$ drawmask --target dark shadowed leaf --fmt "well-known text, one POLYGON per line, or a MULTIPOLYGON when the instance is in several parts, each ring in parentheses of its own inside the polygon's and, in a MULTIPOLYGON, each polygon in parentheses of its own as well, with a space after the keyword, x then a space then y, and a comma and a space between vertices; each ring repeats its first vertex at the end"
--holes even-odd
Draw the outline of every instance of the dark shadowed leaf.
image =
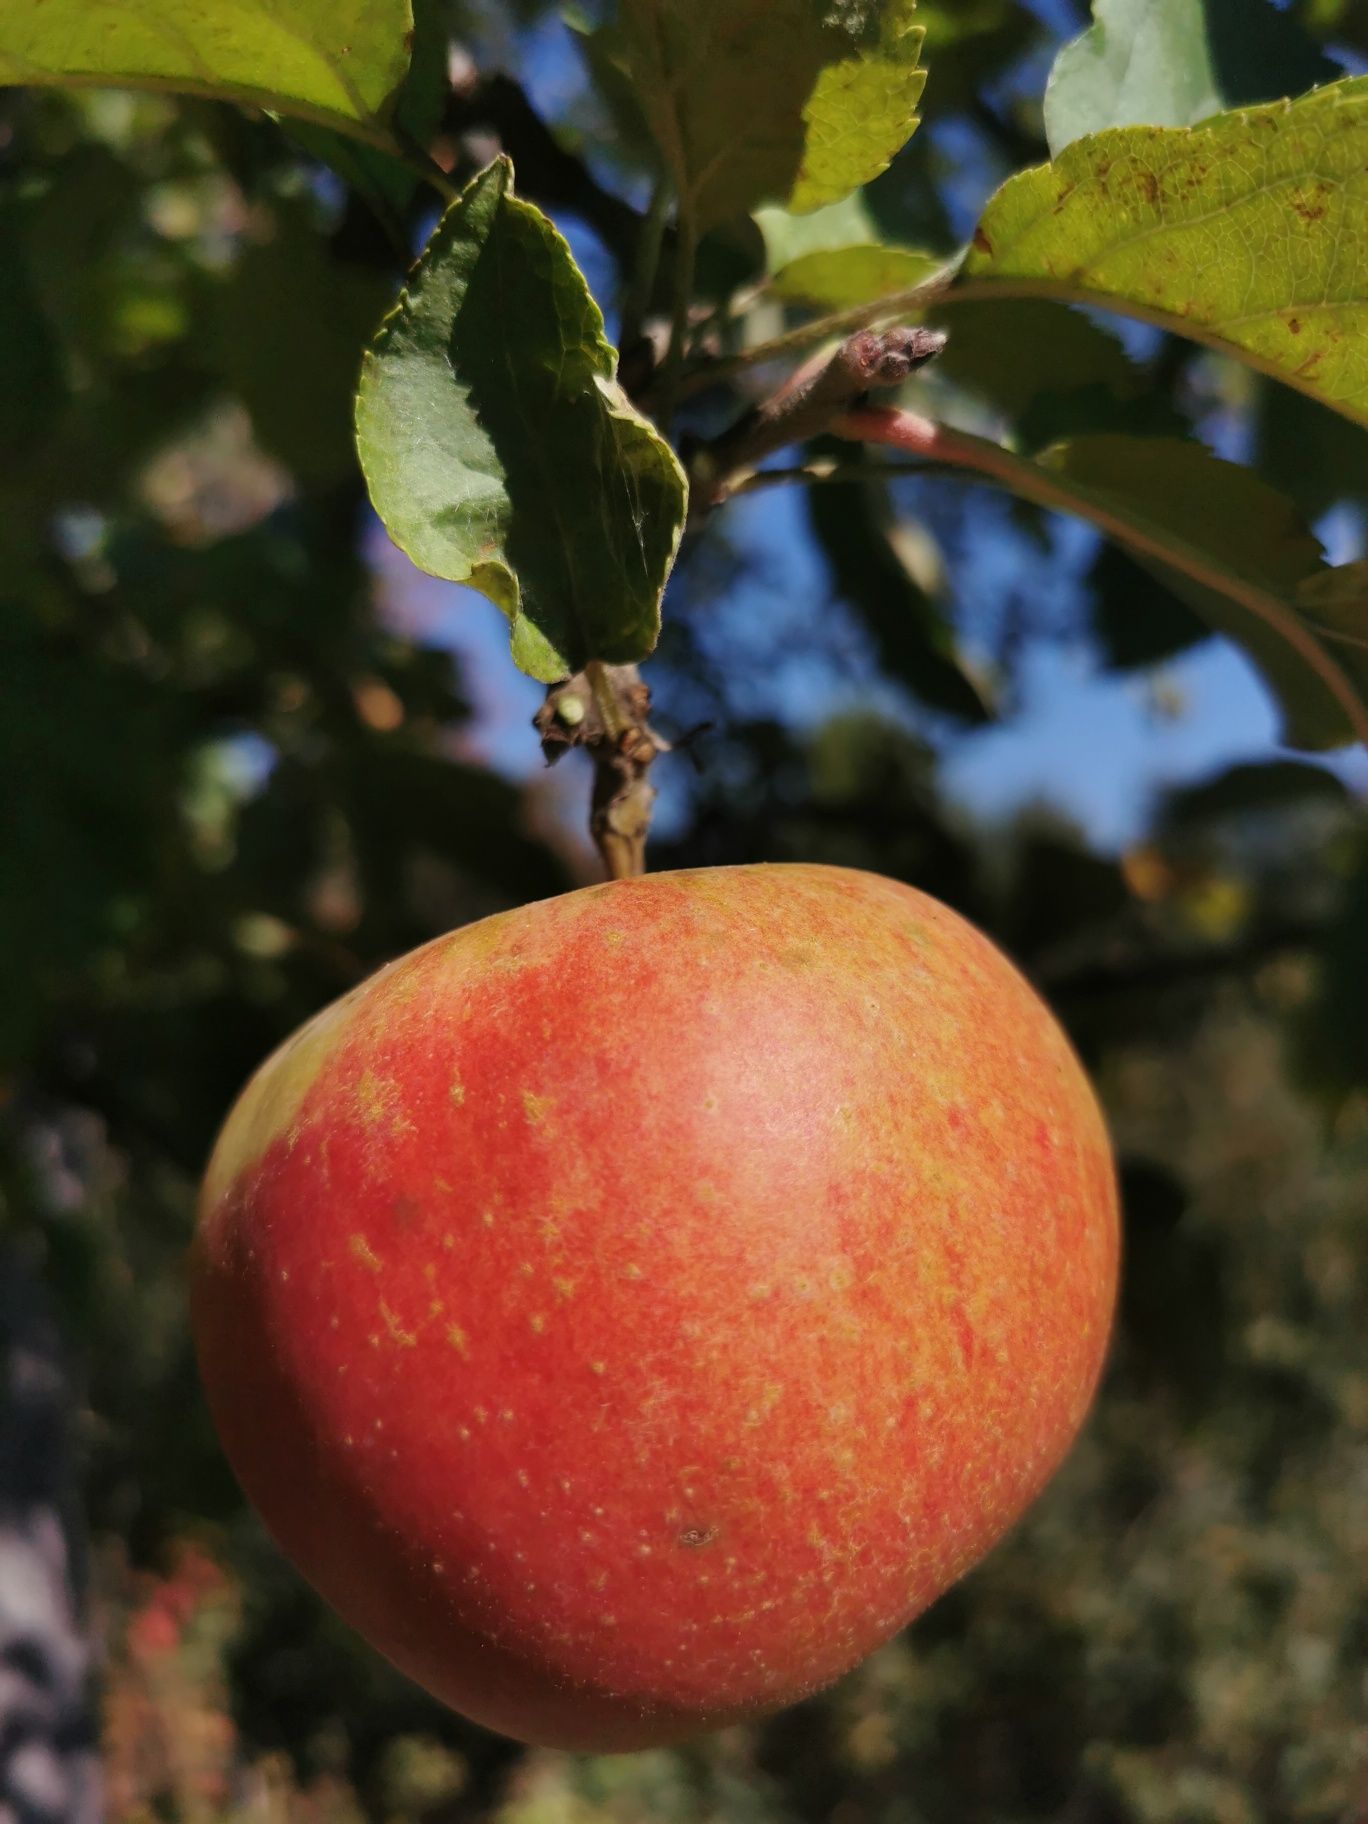
POLYGON ((1016 446, 1029 450, 1084 431, 1131 430, 1153 435, 1181 435, 1186 428, 1167 395, 1154 389, 1146 371, 1130 359, 1119 340, 1077 309, 1040 299, 964 300, 930 319, 950 337, 935 370, 1014 421, 1016 446))
POLYGON ((969 107, 980 90, 1026 49, 1034 37, 1041 36, 1041 27, 1020 0, 921 0, 917 15, 927 31, 923 55, 930 75, 922 102, 922 112, 928 119, 969 107))
POLYGON ((1162 832, 1175 832, 1196 828, 1219 819, 1261 817, 1264 813, 1320 805, 1343 808, 1350 800, 1345 784, 1325 767, 1298 761, 1284 760, 1236 765, 1210 778, 1174 791, 1167 795, 1159 821, 1162 832))
POLYGON ((356 460, 351 431, 351 404, 365 342, 392 292, 384 274, 334 259, 320 233, 301 211, 281 207, 267 237, 244 245, 217 301, 217 349, 225 376, 250 410, 259 441, 307 481, 328 481, 348 472, 356 460))
POLYGON ((1145 565, 1120 546, 1109 542, 1102 545, 1088 574, 1093 596, 1093 627, 1107 665, 1120 671, 1154 666, 1210 637, 1212 629, 1145 565))
POLYGON ((1103 434, 1082 435, 1054 443, 1031 460, 987 442, 956 436, 966 459, 1029 501, 1088 519, 1155 570, 1161 581, 1211 626, 1235 639, 1257 664, 1282 707, 1288 742, 1308 748, 1333 747, 1368 735, 1368 565, 1326 569, 1320 545, 1291 504, 1244 468, 1216 459, 1201 445, 1172 438, 1103 434))
POLYGON ((1368 508, 1368 430, 1297 392, 1267 380, 1261 381, 1253 410, 1256 464, 1261 474, 1314 518, 1337 501, 1350 500, 1368 508))

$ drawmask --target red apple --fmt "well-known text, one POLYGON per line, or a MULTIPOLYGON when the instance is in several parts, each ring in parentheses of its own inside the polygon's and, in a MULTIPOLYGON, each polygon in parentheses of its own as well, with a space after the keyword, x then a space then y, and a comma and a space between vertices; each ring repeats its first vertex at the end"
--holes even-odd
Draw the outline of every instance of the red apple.
POLYGON ((914 890, 864 873, 804 865, 671 873, 587 889, 459 929, 391 965, 310 1022, 260 1069, 229 1118, 207 1173, 194 1261, 194 1318, 203 1377, 229 1459, 278 1542, 324 1596, 398 1667, 456 1709, 507 1736, 598 1751, 660 1743, 786 1704, 834 1679, 934 1600, 1009 1528, 1060 1462, 1088 1406, 1106 1346, 1117 1266, 1117 1209, 1108 1141, 1091 1088, 1054 1019, 1005 958, 962 918, 914 890))

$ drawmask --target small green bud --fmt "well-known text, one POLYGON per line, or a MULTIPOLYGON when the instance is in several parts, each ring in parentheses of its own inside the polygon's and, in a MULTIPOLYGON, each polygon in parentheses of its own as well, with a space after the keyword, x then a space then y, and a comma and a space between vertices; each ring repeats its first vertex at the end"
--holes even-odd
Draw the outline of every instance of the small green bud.
POLYGON ((578 696, 566 695, 558 700, 555 713, 558 719, 568 727, 575 728, 583 722, 586 712, 584 703, 578 696))

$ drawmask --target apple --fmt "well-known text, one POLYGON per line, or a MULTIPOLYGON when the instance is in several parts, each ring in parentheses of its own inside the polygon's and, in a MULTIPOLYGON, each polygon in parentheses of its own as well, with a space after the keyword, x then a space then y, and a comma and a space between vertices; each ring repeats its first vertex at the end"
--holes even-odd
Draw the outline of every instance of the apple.
POLYGON ((207 1170, 193 1260, 193 1315, 203 1379, 228 1458, 277 1542, 325 1598, 394 1664, 460 1713, 526 1742, 606 1752, 671 1741, 787 1704, 833 1680, 933 1601, 1012 1525, 1059 1464, 1090 1403, 1109 1335, 1119 1248, 1113 1160, 1094 1095, 1058 1024, 1011 964, 960 916, 911 888, 853 870, 797 865, 689 871, 612 883, 482 920, 395 961, 307 1024, 257 1072, 229 1117, 207 1170))

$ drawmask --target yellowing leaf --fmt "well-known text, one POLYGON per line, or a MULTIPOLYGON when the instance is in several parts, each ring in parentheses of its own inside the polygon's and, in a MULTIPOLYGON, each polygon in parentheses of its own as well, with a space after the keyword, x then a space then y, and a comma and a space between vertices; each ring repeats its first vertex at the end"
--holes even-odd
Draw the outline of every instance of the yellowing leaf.
POLYGON ((1015 175, 988 203, 962 271, 960 295, 1036 295, 1092 304, 1139 316, 1238 356, 1347 414, 1368 421, 1368 77, 1337 83, 1300 99, 1222 115, 1192 129, 1123 128, 1076 140, 1053 163, 1015 175))
POLYGON ((383 116, 408 67, 412 17, 408 0, 12 0, 0 7, 0 84, 54 84, 152 88, 220 97, 290 114, 364 136, 383 116))

